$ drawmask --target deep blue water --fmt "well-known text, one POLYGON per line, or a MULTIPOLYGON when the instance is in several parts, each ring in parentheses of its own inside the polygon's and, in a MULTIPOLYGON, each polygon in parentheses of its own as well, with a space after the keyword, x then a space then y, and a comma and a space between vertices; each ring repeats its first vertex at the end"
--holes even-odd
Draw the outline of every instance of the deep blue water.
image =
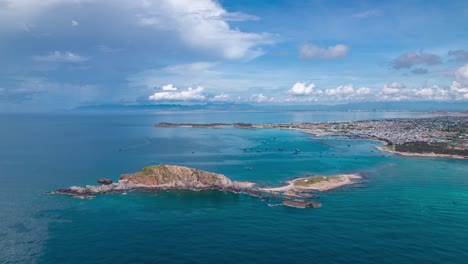
POLYGON ((462 160, 403 157, 375 150, 376 142, 362 141, 325 140, 293 130, 266 130, 159 128, 152 126, 157 122, 293 122, 366 119, 370 118, 420 116, 412 113, 312 112, 263 113, 259 112, 187 112, 183 113, 103 114, 42 114, 0 115, 0 263, 309 263, 467 263, 468 256, 468 161, 462 160), (188 191, 116 194, 100 196, 93 200, 83 200, 65 196, 43 195, 44 192, 73 185, 94 184, 96 179, 106 177, 117 180, 120 174, 137 171, 147 165, 160 163, 184 165, 224 174, 235 180, 251 180, 263 185, 280 185, 283 181, 308 174, 363 173, 365 182, 321 194, 322 208, 304 210, 280 206, 268 206, 268 202, 251 197, 214 191, 192 192, 188 191), (300 155, 292 155, 294 148, 301 148, 300 155), (244 147, 263 150, 243 152, 244 147))

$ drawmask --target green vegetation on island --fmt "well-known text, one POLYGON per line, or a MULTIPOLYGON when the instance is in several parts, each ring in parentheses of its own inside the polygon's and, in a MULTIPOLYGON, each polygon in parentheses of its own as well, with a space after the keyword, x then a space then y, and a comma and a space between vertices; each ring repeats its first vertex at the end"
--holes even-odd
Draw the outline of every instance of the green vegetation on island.
POLYGON ((339 179, 340 176, 319 176, 315 177, 312 177, 299 179, 295 181, 294 182, 295 185, 302 186, 306 186, 320 182, 334 180, 339 179))

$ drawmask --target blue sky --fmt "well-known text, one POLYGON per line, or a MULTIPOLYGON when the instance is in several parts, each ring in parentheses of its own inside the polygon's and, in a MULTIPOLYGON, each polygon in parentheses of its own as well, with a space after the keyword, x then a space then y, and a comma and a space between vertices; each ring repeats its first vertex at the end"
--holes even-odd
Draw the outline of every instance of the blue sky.
POLYGON ((295 1, 199 0, 195 1, 167 0, 102 1, 94 0, 0 0, 0 111, 10 111, 68 109, 87 104, 186 103, 226 102, 331 104, 362 101, 427 100, 468 102, 468 1, 295 1))

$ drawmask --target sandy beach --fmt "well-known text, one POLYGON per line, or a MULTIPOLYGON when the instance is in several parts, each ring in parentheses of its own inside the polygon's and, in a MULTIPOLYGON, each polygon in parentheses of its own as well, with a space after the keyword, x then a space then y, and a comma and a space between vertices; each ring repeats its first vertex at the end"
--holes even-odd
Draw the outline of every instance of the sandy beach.
POLYGON ((404 156, 424 157, 441 158, 449 158, 462 159, 466 159, 465 157, 458 155, 443 154, 429 153, 423 153, 405 152, 401 152, 388 149, 387 145, 383 145, 385 146, 378 146, 376 147, 378 150, 392 153, 404 156))
POLYGON ((309 190, 326 191, 338 188, 347 185, 355 184, 356 182, 352 180, 363 178, 358 174, 339 174, 341 175, 329 176, 322 176, 302 178, 295 179, 287 182, 287 185, 279 187, 271 188, 263 188, 259 190, 269 192, 281 192, 296 191, 309 190), (307 184, 307 181, 311 179, 319 179, 319 181, 314 182, 310 184, 307 184))

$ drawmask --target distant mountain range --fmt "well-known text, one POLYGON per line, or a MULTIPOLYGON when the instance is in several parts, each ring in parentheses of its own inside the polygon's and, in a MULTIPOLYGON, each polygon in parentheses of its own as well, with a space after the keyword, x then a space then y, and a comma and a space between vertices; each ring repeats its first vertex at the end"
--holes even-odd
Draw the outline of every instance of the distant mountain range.
POLYGON ((292 105, 276 104, 256 104, 234 103, 216 103, 194 104, 131 104, 127 105, 119 104, 113 104, 91 105, 81 106, 75 109, 79 111, 137 111, 141 110, 180 111, 205 110, 211 110, 252 111, 276 111, 280 110, 287 111, 468 111, 468 102, 450 102, 418 101, 414 102, 406 101, 384 101, 380 102, 363 102, 331 105, 317 104, 296 104, 292 105))

